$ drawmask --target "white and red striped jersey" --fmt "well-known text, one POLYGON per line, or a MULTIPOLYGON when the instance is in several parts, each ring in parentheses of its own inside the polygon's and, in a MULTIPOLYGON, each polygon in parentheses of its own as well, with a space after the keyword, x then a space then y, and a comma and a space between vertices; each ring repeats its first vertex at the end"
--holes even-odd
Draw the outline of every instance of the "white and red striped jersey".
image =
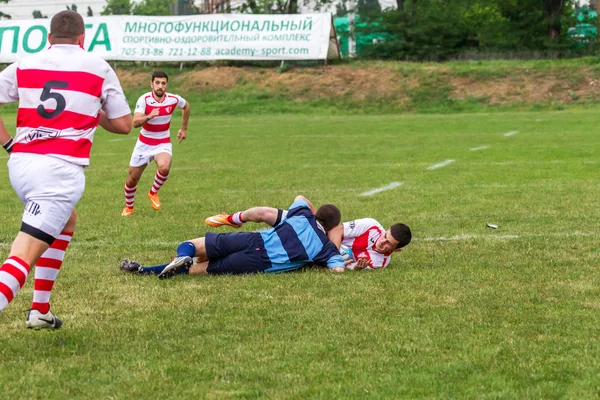
POLYGON ((155 109, 159 109, 159 114, 144 124, 141 129, 139 138, 140 142, 149 145, 157 145, 165 143, 170 143, 170 125, 172 114, 176 108, 184 108, 186 104, 186 100, 175 94, 165 93, 161 102, 156 99, 153 92, 149 92, 142 95, 138 100, 135 107, 134 113, 140 113, 146 115, 150 114, 155 109))
POLYGON ((53 45, 48 49, 17 61, 0 72, 0 103, 19 102, 16 125, 16 135, 13 153, 33 153, 53 156, 81 166, 89 166, 89 158, 94 135, 99 122, 99 112, 102 107, 109 119, 115 119, 130 113, 130 109, 116 74, 107 62, 75 45, 53 45))
POLYGON ((385 231, 380 223, 370 217, 342 223, 344 230, 342 244, 351 248, 355 259, 362 257, 367 257, 370 261, 369 265, 365 268, 370 269, 384 268, 388 266, 391 258, 391 253, 385 254, 380 253, 374 250, 374 246, 377 240, 385 231))

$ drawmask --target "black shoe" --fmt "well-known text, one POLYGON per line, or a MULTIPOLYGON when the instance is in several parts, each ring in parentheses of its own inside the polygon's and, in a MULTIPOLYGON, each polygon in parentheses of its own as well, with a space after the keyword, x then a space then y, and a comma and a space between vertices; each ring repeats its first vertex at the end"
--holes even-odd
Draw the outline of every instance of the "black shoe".
POLYGON ((121 263, 119 268, 123 271, 133 273, 140 273, 140 268, 141 270, 142 266, 140 263, 133 261, 128 260, 130 259, 124 259, 121 263))
POLYGON ((182 257, 177 257, 169 264, 168 264, 158 276, 159 279, 164 279, 173 277, 179 270, 184 269, 189 269, 193 264, 193 258, 186 256, 180 256, 182 257))

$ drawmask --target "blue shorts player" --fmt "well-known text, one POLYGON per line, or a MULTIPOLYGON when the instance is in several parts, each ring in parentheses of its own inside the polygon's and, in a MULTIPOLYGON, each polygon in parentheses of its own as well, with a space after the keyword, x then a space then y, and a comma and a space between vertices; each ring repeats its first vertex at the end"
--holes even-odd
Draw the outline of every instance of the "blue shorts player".
POLYGON ((262 272, 269 273, 285 272, 295 270, 310 262, 326 266, 333 272, 344 272, 344 262, 337 247, 328 239, 327 232, 341 222, 341 214, 338 208, 330 204, 323 205, 315 212, 311 203, 303 196, 297 196, 287 211, 266 207, 260 207, 260 212, 266 213, 268 220, 273 222, 273 227, 265 231, 216 234, 210 232, 204 237, 182 242, 177 249, 177 256, 171 263, 145 268, 135 261, 124 260, 121 264, 121 269, 132 272, 156 274, 161 278, 168 278, 180 273, 187 273, 195 275, 216 274, 246 274, 262 272), (197 262, 193 265, 193 257, 197 257, 197 262))

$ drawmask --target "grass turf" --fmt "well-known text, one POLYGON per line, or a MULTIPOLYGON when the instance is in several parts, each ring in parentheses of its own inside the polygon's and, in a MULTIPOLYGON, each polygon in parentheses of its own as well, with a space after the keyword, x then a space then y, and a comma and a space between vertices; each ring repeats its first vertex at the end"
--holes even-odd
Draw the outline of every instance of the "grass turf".
MULTIPOLYGON (((148 168, 139 186, 134 217, 122 218, 123 186, 136 133, 124 138, 98 131, 87 176, 87 190, 78 207, 79 224, 53 292, 52 307, 66 325, 56 333, 25 330, 25 318, 32 294, 32 275, 22 292, 0 316, 0 387, 5 398, 572 398, 598 398, 600 346, 596 340, 600 315, 598 268, 598 139, 596 110, 571 110, 563 112, 334 117, 324 116, 192 117, 186 142, 174 145, 173 169, 160 194, 164 209, 153 211, 145 195, 152 183, 155 167, 148 168), (414 241, 383 271, 334 274, 314 270, 278 275, 206 277, 178 277, 168 281, 122 274, 117 263, 126 256, 149 264, 169 261, 178 242, 215 230, 202 224, 205 217, 221 211, 232 212, 256 205, 287 207, 296 194, 304 194, 317 205, 328 202, 339 205, 345 220, 371 216, 386 226, 401 220, 413 229, 414 241), (368 197, 359 194, 398 181, 404 185, 368 197), (446 160, 456 160, 443 168, 427 169, 446 160), (485 227, 487 222, 500 225, 496 231, 485 227)), ((3 209, 0 237, 1 251, 5 256, 18 228, 22 209, 6 178, 0 188, 3 209)), ((4 116, 10 131, 14 128, 12 116, 4 116)), ((263 227, 248 223, 243 229, 254 230, 263 227)))

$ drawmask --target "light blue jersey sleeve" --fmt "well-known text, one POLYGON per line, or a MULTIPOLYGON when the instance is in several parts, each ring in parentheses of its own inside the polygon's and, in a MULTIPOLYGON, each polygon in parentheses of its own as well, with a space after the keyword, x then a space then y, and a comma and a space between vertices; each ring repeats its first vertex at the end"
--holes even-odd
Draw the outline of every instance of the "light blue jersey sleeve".
POLYGON ((339 254, 335 255, 328 260, 327 263, 327 267, 330 269, 339 267, 344 268, 344 262, 341 255, 339 254))

